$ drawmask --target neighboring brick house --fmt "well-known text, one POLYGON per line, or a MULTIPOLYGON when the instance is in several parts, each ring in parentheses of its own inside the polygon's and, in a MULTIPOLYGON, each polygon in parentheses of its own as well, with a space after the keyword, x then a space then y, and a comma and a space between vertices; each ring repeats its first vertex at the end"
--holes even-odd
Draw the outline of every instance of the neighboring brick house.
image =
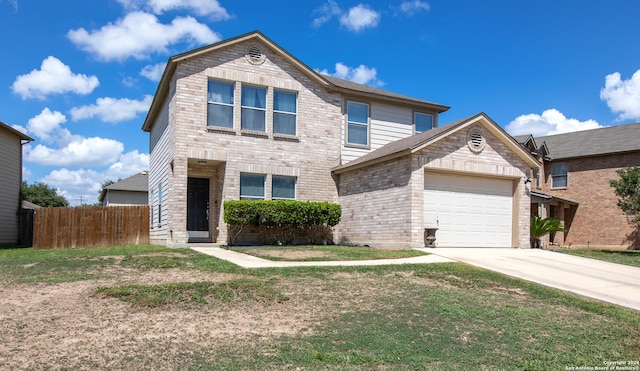
POLYGON ((106 187, 104 187, 99 196, 99 202, 101 202, 103 206, 120 206, 143 205, 148 204, 148 171, 144 171, 130 177, 118 181, 106 187))
POLYGON ((19 233, 18 213, 20 206, 20 197, 22 178, 22 145, 32 141, 34 139, 26 135, 2 122, 0 122, 0 158, 2 161, 2 166, 0 166, 0 245, 7 244, 17 244, 19 233))
POLYGON ((223 201, 237 199, 288 199, 337 202, 343 206, 343 217, 335 232, 335 240, 361 244, 400 246, 420 246, 424 244, 424 227, 439 228, 439 246, 501 246, 524 247, 529 245, 529 195, 523 180, 538 163, 532 156, 483 113, 439 128, 438 115, 449 107, 322 75, 308 67, 258 31, 170 57, 142 129, 150 133, 149 202, 153 209, 151 242, 179 246, 192 242, 227 243, 227 227, 222 219, 223 201), (453 188, 443 187, 451 182, 456 183, 453 188))
POLYGON ((640 234, 630 225, 626 216, 617 206, 617 198, 610 184, 611 179, 619 179, 617 170, 628 167, 640 166, 640 123, 636 123, 534 138, 529 135, 515 137, 519 142, 536 155, 542 164, 539 174, 534 173, 532 188, 532 213, 545 217, 550 216, 562 221, 568 230, 566 233, 556 233, 548 240, 552 243, 558 245, 612 247, 623 248, 640 245, 640 234))

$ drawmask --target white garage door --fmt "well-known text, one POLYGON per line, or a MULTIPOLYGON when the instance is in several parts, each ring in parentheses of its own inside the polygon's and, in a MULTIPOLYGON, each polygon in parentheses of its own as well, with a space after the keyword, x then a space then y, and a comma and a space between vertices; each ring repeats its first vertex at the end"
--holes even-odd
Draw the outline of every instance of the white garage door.
POLYGON ((509 180, 426 172, 424 190, 424 215, 425 227, 437 227, 436 240, 436 245, 442 247, 512 247, 512 196, 513 182, 509 180))

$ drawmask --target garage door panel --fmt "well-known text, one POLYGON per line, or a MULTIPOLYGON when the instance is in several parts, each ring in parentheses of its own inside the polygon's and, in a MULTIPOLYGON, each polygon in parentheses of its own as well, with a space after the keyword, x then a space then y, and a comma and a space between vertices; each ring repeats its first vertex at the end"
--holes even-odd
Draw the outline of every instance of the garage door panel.
POLYGON ((425 227, 438 227, 436 244, 440 246, 463 247, 507 247, 511 246, 512 230, 512 202, 513 184, 511 180, 477 177, 453 174, 433 173, 427 172, 425 176, 424 193, 424 215, 425 227))

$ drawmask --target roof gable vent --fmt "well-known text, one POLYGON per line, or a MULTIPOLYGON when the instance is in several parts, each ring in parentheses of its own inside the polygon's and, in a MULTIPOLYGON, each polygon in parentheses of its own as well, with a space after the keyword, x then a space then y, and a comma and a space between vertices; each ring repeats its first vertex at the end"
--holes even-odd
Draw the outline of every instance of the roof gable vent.
POLYGON ((263 64, 266 58, 266 57, 262 49, 259 45, 255 44, 251 44, 247 47, 246 51, 245 56, 248 61, 252 64, 257 65, 263 64))
POLYGON ((472 152, 477 153, 481 152, 485 148, 486 141, 481 131, 478 127, 474 127, 468 132, 468 136, 467 140, 469 148, 472 152))

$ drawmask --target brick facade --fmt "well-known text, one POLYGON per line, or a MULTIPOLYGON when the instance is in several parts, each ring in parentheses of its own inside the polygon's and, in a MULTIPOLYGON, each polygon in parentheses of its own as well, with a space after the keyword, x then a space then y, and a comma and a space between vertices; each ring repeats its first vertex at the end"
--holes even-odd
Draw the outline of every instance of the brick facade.
POLYGON ((543 182, 541 190, 551 195, 576 200, 579 204, 577 208, 565 209, 566 213, 562 216, 560 208, 554 208, 556 214, 550 216, 561 219, 564 215, 565 225, 569 230, 563 240, 561 233, 557 235, 554 242, 561 245, 610 247, 625 248, 633 244, 638 244, 639 237, 632 226, 627 221, 627 217, 617 206, 617 198, 609 182, 614 179, 619 179, 616 170, 627 167, 640 166, 640 151, 635 153, 615 154, 583 158, 560 160, 554 161, 568 163, 568 174, 567 187, 562 189, 551 188, 551 167, 553 162, 545 162, 544 167, 543 182))
MULTIPOLYGON (((424 180, 430 171, 436 171, 471 175, 496 177, 513 180, 513 218, 512 247, 529 247, 529 214, 530 196, 523 181, 530 170, 529 166, 501 140, 484 127, 477 125, 448 135, 443 139, 409 155, 388 161, 357 169, 339 174, 339 201, 343 208, 343 219, 339 231, 345 241, 354 243, 393 246, 424 246, 424 180), (479 153, 472 152, 467 145, 467 132, 475 128, 480 128, 486 140, 485 149, 479 153)), ((483 125, 492 125, 485 121, 483 125)))
MULTIPOLYGON (((151 132, 149 189, 152 208, 151 242, 175 246, 185 246, 193 237, 187 229, 188 178, 192 177, 209 179, 209 234, 205 240, 222 244, 228 243, 228 231, 222 217, 224 201, 240 199, 240 178, 242 173, 265 175, 265 199, 272 199, 271 181, 275 175, 296 177, 296 200, 337 202, 343 206, 342 222, 335 229, 334 240, 371 245, 423 246, 425 169, 501 178, 513 180, 513 247, 528 247, 529 197, 521 179, 529 170, 527 163, 506 144, 512 140, 484 115, 477 125, 485 135, 487 147, 480 153, 473 153, 467 146, 467 131, 445 135, 440 141, 410 155, 339 174, 333 170, 345 163, 345 132, 344 100, 358 92, 341 93, 340 87, 323 84, 322 79, 285 53, 259 37, 255 36, 222 44, 217 48, 196 50, 187 56, 171 60, 160 87, 143 128, 151 132), (208 126, 208 83, 211 79, 234 84, 233 129, 208 126), (244 84, 266 88, 265 132, 241 130, 241 97, 244 84), (273 95, 275 88, 297 93, 296 136, 273 134, 273 95), (258 63, 247 59, 246 51, 252 43, 262 49, 264 58, 258 63)), ((378 148, 413 134, 412 112, 424 109, 424 102, 394 101, 365 90, 359 100, 371 105, 370 133, 378 148), (386 130, 393 130, 387 137, 380 134, 386 130), (402 117, 397 123, 388 120, 394 117, 402 117)))

